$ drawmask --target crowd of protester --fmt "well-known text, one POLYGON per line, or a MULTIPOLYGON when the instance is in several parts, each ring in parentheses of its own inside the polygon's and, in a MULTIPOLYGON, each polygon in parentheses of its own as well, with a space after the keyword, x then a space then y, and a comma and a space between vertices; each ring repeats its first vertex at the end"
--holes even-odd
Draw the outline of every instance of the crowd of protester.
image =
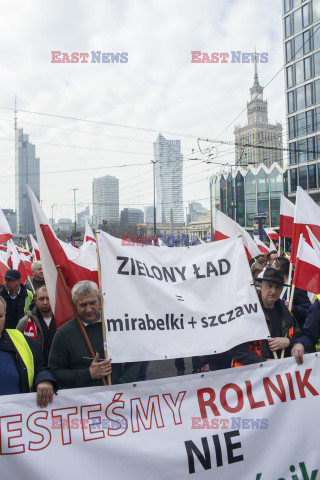
MULTIPOLYGON (((3 285, 0 289, 0 395, 23 393, 33 391, 37 392, 37 405, 45 408, 59 389, 101 385, 105 378, 110 376, 112 385, 148 379, 148 362, 135 362, 123 364, 116 364, 104 358, 104 349, 100 303, 100 293, 96 284, 90 280, 78 282, 72 289, 72 299, 79 318, 68 321, 57 330, 43 274, 41 262, 35 261, 32 265, 33 277, 22 285, 19 270, 10 269, 5 273, 3 285), (80 319, 95 354, 94 359, 90 355, 79 324, 80 319)), ((296 288, 290 306, 291 288, 289 274, 290 263, 287 254, 278 255, 276 250, 267 254, 262 252, 259 257, 249 263, 270 334, 267 340, 254 341, 239 345, 228 352, 196 357, 192 357, 192 372, 195 373, 241 366, 294 356, 298 364, 303 363, 303 354, 315 352, 320 335, 320 295, 314 298, 307 292, 296 288)), ((178 375, 185 375, 185 362, 183 358, 176 358, 175 363, 178 375)))

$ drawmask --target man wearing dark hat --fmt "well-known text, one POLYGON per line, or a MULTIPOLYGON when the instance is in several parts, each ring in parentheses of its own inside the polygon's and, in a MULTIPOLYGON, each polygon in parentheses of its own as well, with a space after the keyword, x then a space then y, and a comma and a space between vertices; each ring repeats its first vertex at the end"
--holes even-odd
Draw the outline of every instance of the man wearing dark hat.
POLYGON ((19 271, 14 269, 11 269, 6 272, 4 279, 4 286, 1 291, 0 294, 4 299, 6 303, 6 311, 5 328, 15 329, 19 320, 24 316, 33 300, 33 295, 31 291, 27 289, 24 285, 20 283, 21 275, 19 271))
POLYGON ((267 267, 263 275, 261 282, 261 289, 259 293, 260 302, 265 315, 266 321, 271 337, 267 340, 260 340, 240 345, 232 349, 230 352, 233 358, 233 366, 239 366, 262 362, 278 358, 290 356, 291 350, 300 331, 297 323, 295 319, 283 302, 280 297, 284 284, 284 277, 282 272, 271 267, 267 267))

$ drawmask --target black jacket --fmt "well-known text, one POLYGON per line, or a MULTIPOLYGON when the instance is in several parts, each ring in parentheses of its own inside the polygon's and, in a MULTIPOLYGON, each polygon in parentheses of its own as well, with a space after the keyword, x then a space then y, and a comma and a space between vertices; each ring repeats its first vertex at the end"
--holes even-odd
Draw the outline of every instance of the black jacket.
POLYGON ((320 336, 320 304, 318 300, 316 300, 309 309, 308 314, 306 319, 300 336, 296 338, 295 343, 302 343, 304 347, 306 352, 312 352, 315 350, 315 346, 319 340, 320 336))
MULTIPOLYGON (((76 319, 74 318, 63 325, 58 329, 52 343, 49 359, 49 365, 53 372, 61 388, 71 388, 97 386, 101 386, 101 380, 91 378, 89 368, 92 362, 89 352, 76 319)), ((112 384, 128 383, 136 381, 138 376, 141 364, 140 362, 130 362, 123 365, 120 363, 112 363, 112 367, 111 380, 112 384)), ((86 331, 94 352, 99 353, 99 358, 103 360, 104 354, 102 328, 101 322, 86 326, 86 331)))
MULTIPOLYGON (((44 366, 43 356, 38 342, 25 336, 25 338, 32 352, 34 361, 34 379, 33 390, 35 390, 38 383, 45 381, 51 381, 56 392, 58 388, 57 383, 50 370, 44 366)), ((28 378, 27 369, 18 352, 11 339, 4 328, 0 340, 0 350, 10 352, 12 356, 20 377, 19 387, 20 385, 20 393, 26 393, 30 392, 28 378)))
MULTIPOLYGON (((293 303, 292 312, 298 323, 301 330, 307 317, 308 309, 311 305, 310 300, 306 291, 299 288, 295 288, 293 299, 293 303)), ((288 299, 286 293, 283 299, 288 299)))
MULTIPOLYGON (((260 341, 245 343, 240 345, 230 350, 230 353, 234 361, 243 365, 247 365, 255 363, 260 363, 273 358, 273 355, 269 348, 267 340, 258 340, 260 341), (261 353, 259 354, 254 351, 254 347, 258 347, 261 353)), ((282 318, 281 335, 283 337, 287 336, 290 340, 290 344, 285 350, 285 357, 291 356, 291 350, 297 338, 300 334, 300 329, 293 315, 289 311, 282 300, 280 299, 274 304, 274 308, 277 308, 282 318), (290 336, 291 329, 293 329, 293 334, 290 336)), ((271 322, 267 314, 265 313, 266 322, 270 333, 271 333, 271 322)), ((278 358, 280 358, 280 349, 277 353, 278 358)), ((261 303, 261 297, 260 293, 258 295, 261 303)))
POLYGON ((2 287, 0 294, 4 299, 6 303, 6 311, 5 328, 9 328, 15 329, 19 320, 24 316, 33 299, 32 291, 31 293, 24 284, 20 284, 20 291, 16 298, 13 301, 5 288, 6 287, 2 287))

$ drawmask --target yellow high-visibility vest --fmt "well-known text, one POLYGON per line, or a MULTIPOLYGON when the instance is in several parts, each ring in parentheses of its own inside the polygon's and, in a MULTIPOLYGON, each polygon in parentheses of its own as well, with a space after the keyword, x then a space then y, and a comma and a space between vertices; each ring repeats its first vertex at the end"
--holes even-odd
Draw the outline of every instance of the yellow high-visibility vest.
POLYGON ((29 389, 33 386, 34 376, 34 360, 32 352, 24 336, 20 331, 13 329, 6 329, 7 332, 18 352, 21 358, 27 369, 29 389))

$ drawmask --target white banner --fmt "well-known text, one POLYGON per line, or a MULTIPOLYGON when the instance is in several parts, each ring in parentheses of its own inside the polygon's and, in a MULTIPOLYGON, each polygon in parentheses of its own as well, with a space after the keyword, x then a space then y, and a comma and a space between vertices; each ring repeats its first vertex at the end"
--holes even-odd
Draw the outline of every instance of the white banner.
POLYGON ((118 386, 67 390, 59 392, 51 407, 41 410, 36 407, 35 394, 0 396, 0 452, 1 480, 40 480, 113 478, 119 480, 139 480, 143 479, 162 480, 185 480, 189 478, 216 480, 236 479, 247 480, 318 480, 320 476, 319 431, 320 360, 318 354, 306 355, 303 366, 297 366, 293 358, 221 371, 118 386))
POLYGON ((115 362, 126 362, 183 357, 220 353, 244 342, 266 338, 269 334, 262 309, 257 296, 244 248, 241 239, 236 238, 191 247, 163 248, 152 246, 126 246, 124 242, 103 232, 98 232, 98 240, 101 262, 102 289, 104 297, 104 314, 109 357, 115 362))

